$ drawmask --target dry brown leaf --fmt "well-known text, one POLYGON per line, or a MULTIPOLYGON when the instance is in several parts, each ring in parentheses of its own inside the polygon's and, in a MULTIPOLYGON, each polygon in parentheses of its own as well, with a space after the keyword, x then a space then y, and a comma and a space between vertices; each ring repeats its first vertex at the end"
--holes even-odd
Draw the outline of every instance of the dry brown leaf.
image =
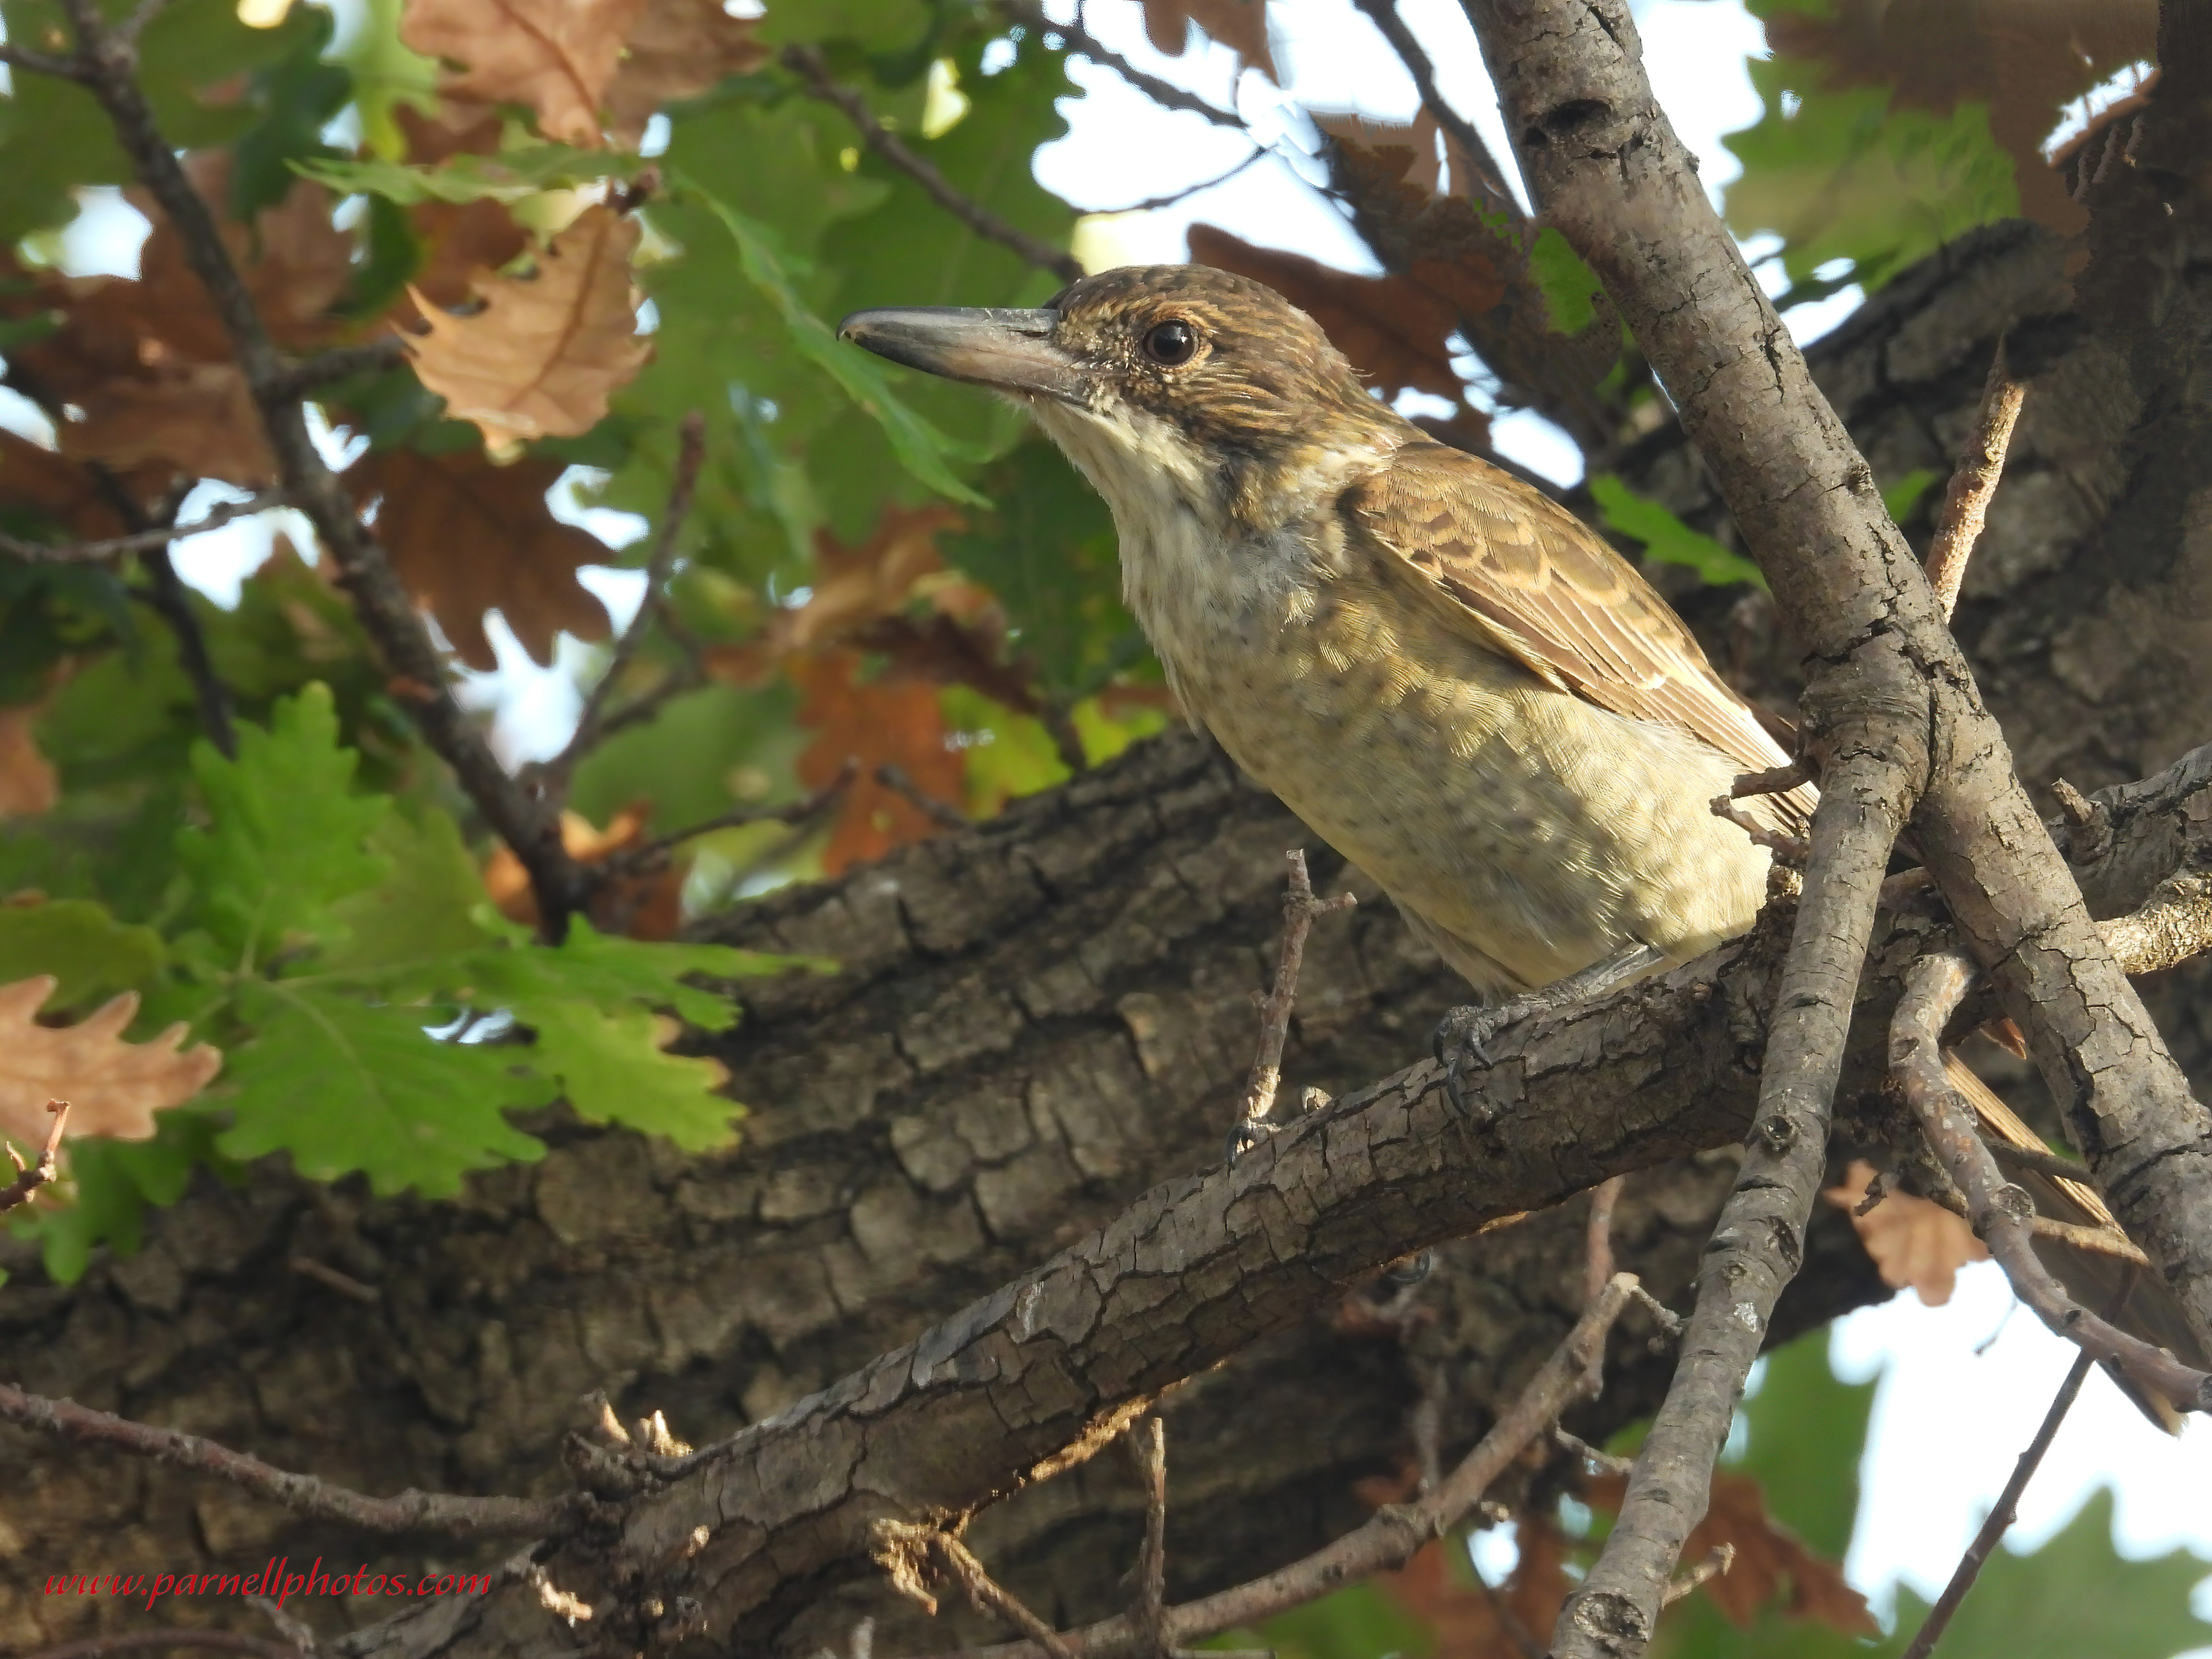
POLYGON ((629 150, 636 148, 651 115, 665 106, 709 91, 728 76, 750 72, 766 63, 769 52, 756 37, 757 19, 733 17, 719 0, 647 0, 644 11, 627 37, 625 53, 604 95, 609 128, 616 145, 629 150))
POLYGON ((401 40, 416 52, 460 63, 465 69, 447 77, 441 88, 450 97, 489 104, 516 103, 532 108, 540 131, 550 138, 589 149, 602 146, 599 113, 625 41, 644 9, 646 0, 406 0, 400 25, 401 40))
POLYGON ((960 803, 965 787, 963 759, 949 748, 936 685, 893 670, 871 681, 861 678, 861 656, 851 651, 830 650, 794 657, 787 668, 802 696, 798 723, 815 735, 795 768, 800 781, 809 790, 823 789, 836 781, 849 759, 860 763, 858 774, 844 798, 823 855, 824 872, 832 874, 937 832, 939 825, 904 797, 876 781, 876 769, 886 763, 900 766, 921 792, 949 805, 960 803))
MULTIPOLYGON (((599 931, 657 941, 673 937, 681 921, 682 870, 671 865, 639 876, 607 883, 596 890, 587 917, 599 931)), ((641 843, 651 811, 641 804, 624 808, 601 830, 580 814, 564 810, 560 819, 563 848, 578 864, 591 866, 641 843)), ((526 871, 505 842, 500 842, 485 864, 482 877, 487 893, 497 908, 511 920, 534 927, 541 917, 526 871)))
POLYGON ((1193 225, 1188 234, 1194 260, 1252 277, 1273 287, 1314 318, 1337 348, 1388 396, 1408 386, 1459 400, 1465 386, 1452 365, 1447 337, 1461 328, 1462 317, 1495 307, 1504 288, 1487 262, 1420 258, 1412 262, 1407 274, 1375 277, 1350 275, 1302 255, 1256 246, 1210 225, 1193 225))
POLYGON ((651 344, 636 334, 638 294, 629 263, 642 231, 637 221, 594 204, 556 237, 529 276, 480 277, 471 283, 483 308, 469 317, 453 317, 414 295, 429 328, 426 335, 407 337, 407 349, 422 384, 446 398, 450 416, 477 424, 489 446, 502 447, 540 437, 581 435, 605 415, 611 393, 635 376, 651 356, 651 344))
POLYGON ((410 331, 426 327, 429 315, 418 307, 417 297, 441 309, 465 305, 472 296, 471 280, 485 272, 497 270, 521 256, 531 240, 504 204, 488 198, 465 203, 424 202, 410 210, 410 222, 422 248, 422 263, 410 287, 410 296, 394 304, 390 319, 410 331))
POLYGON ((1188 47, 1188 25, 1194 21, 1210 38, 1233 49, 1247 64, 1261 69, 1271 80, 1279 79, 1269 46, 1265 0, 1142 0, 1146 34, 1157 51, 1178 57, 1188 47))
POLYGON ((155 1133, 152 1113, 190 1100, 216 1075, 222 1062, 220 1051, 204 1044, 181 1049, 187 1027, 179 1022, 145 1043, 125 1042, 120 1035, 136 1015, 139 1000, 135 992, 118 995, 73 1026, 51 1027, 36 1024, 35 1015, 58 983, 52 975, 40 975, 0 987, 0 1132, 26 1144, 42 1144, 51 1120, 45 1109, 47 1100, 59 1097, 72 1103, 67 1133, 143 1139, 155 1133))
POLYGON ((1768 43, 1777 54, 1821 63, 1832 86, 1887 85, 1897 104, 1946 114, 1962 101, 1986 101, 1991 136, 2013 159, 2023 214, 2066 234, 2081 229, 2087 217, 2041 154, 2065 106, 2130 64, 2155 58, 2158 14, 2155 0, 2058 0, 2028 7, 2013 0, 1924 0, 1914 5, 1893 5, 1883 0, 1840 0, 1820 11, 1776 8, 1766 24, 1768 43))
POLYGON ((884 509, 873 534, 866 541, 848 549, 823 530, 816 533, 816 571, 807 603, 777 617, 769 631, 775 648, 804 649, 834 642, 861 623, 902 611, 925 580, 942 574, 945 568, 934 544, 936 535, 963 522, 957 512, 943 506, 906 507, 893 504, 884 509))
POLYGON ((394 118, 406 144, 406 160, 410 166, 431 167, 461 154, 490 155, 501 148, 504 123, 497 110, 479 103, 441 97, 428 107, 404 102, 394 107, 394 118))
MULTIPOLYGON (((1769 1602, 1786 1595, 1784 1611, 1794 1618, 1820 1621, 1847 1635, 1874 1637, 1881 1632, 1863 1596, 1845 1582, 1839 1565, 1820 1556, 1767 1512, 1759 1482, 1746 1476, 1717 1471, 1707 1512, 1683 1545, 1683 1561, 1704 1560, 1717 1546, 1731 1546, 1735 1554, 1727 1571, 1705 1582, 1699 1590, 1735 1625, 1747 1627, 1769 1602)), ((1626 1478, 1610 1474, 1589 1477, 1583 1496, 1595 1506, 1618 1514, 1626 1478)))
POLYGON ((1862 1244, 1886 1284, 1893 1288, 1912 1287, 1925 1306, 1942 1306, 1950 1299, 1960 1267, 1989 1258, 1987 1249, 1962 1218, 1926 1199, 1893 1189, 1863 1215, 1856 1213, 1877 1172, 1867 1160, 1855 1158, 1848 1167, 1844 1184, 1822 1191, 1826 1202, 1848 1212, 1862 1244))
POLYGON ((126 528, 112 504, 102 495, 87 467, 10 432, 0 429, 0 503, 35 512, 81 538, 98 539, 123 535, 126 528))
MULTIPOLYGON (((335 331, 330 309, 343 296, 353 276, 354 238, 331 222, 337 198, 325 186, 296 179, 280 203, 258 213, 250 228, 227 215, 233 156, 224 149, 194 152, 185 158, 186 176, 214 210, 225 246, 241 273, 270 334, 279 344, 300 350, 325 343, 335 331)), ((161 337, 173 350, 199 362, 217 362, 232 356, 229 338, 185 255, 184 245, 168 218, 148 193, 134 188, 129 197, 154 226, 140 254, 140 283, 174 307, 166 313, 161 337)))
POLYGON ((1473 1578, 1472 1572, 1448 1559, 1457 1553, 1451 1540, 1425 1545, 1402 1569, 1375 1576, 1381 1589, 1431 1628, 1437 1654, 1444 1659, 1522 1659, 1532 1642, 1539 1651, 1551 1633, 1571 1584, 1563 1570, 1565 1541, 1547 1516, 1524 1514, 1516 1518, 1520 1559, 1509 1580, 1493 1592, 1473 1578))
POLYGON ((268 487, 276 480, 276 465, 244 374, 234 363, 178 363, 140 379, 114 379, 85 391, 77 400, 84 418, 59 423, 58 435, 64 454, 125 471, 143 467, 216 478, 248 489, 268 487))
POLYGON ((0 817, 39 815, 51 810, 58 799, 58 777, 52 763, 42 754, 36 743, 34 724, 40 709, 38 704, 27 704, 0 708, 0 817))
POLYGON ((429 456, 405 449, 370 453, 347 471, 343 480, 358 501, 380 496, 375 529, 403 580, 437 621, 464 662, 484 672, 496 667, 496 658, 483 626, 483 614, 496 608, 535 663, 550 665, 556 632, 593 641, 608 637, 611 623, 603 605, 575 579, 578 567, 613 562, 613 552, 590 532, 553 518, 544 495, 563 470, 558 463, 528 459, 498 467, 479 451, 429 456))

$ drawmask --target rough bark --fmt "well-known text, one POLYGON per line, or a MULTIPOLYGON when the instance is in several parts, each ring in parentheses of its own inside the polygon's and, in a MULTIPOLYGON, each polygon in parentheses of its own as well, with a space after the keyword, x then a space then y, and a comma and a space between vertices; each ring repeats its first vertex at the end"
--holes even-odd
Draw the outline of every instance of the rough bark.
MULTIPOLYGON (((210 1182, 151 1223, 149 1249, 58 1291, 9 1244, 0 1346, 23 1382, 226 1437, 277 1461, 384 1492, 404 1486, 523 1492, 559 1485, 554 1444, 585 1389, 607 1387, 629 1416, 660 1407, 694 1439, 726 1433, 853 1369, 1032 1264, 1156 1180, 1212 1163, 1252 1047, 1249 992, 1262 984, 1279 916, 1281 850, 1304 842, 1327 893, 1338 866, 1277 808, 1178 738, 1115 774, 1023 811, 1003 845, 1044 845, 1043 878, 963 862, 940 843, 817 893, 787 895, 738 917, 729 936, 749 943, 818 911, 811 938, 853 964, 840 979, 750 992, 750 1017, 725 1049, 756 1112, 732 1154, 686 1162, 640 1140, 560 1125, 547 1162, 475 1182, 461 1206, 370 1202, 349 1187, 318 1190, 266 1165, 236 1193, 210 1182), (1038 1009, 993 1015, 1022 1045, 994 1060, 932 1046, 987 935, 1038 1009), (385 1300, 365 1311, 288 1269, 301 1255, 377 1283, 385 1300), (1106 982, 1087 1009, 1054 1004, 1048 987, 1082 956, 1106 982), (1139 1078, 1137 1111, 1052 1079, 1139 1078), (696 1286, 722 1288, 731 1306, 670 1316, 696 1286), (954 890, 906 875, 949 870, 954 890)), ((2127 599, 2098 563, 2128 497, 2111 447, 2133 428, 2132 401, 2066 309, 2055 250, 2038 233, 2003 227, 1906 276, 1814 353, 1815 367, 1886 481, 1912 465, 1943 466, 1970 417, 1996 333, 2051 339, 2057 391, 2034 388, 1961 617, 1984 674, 2027 767, 2091 785, 2144 770, 2212 725, 2205 678, 2160 676, 2149 629, 2103 624, 2132 665, 2109 687, 2053 644, 2127 599)), ((1177 1597, 1231 1582, 1317 1544, 1364 1514, 1352 1482, 1398 1468, 1419 1371, 1447 1364, 1446 1450, 1468 1443, 1579 1304, 1579 1206, 1447 1249, 1423 1299, 1442 1316, 1407 1342, 1308 1321, 1174 1396, 1170 1570, 1177 1597)), ((399 1566, 445 1551, 366 1544, 180 1475, 8 1434, 0 1459, 21 1481, 0 1516, 0 1646, 87 1629, 85 1607, 42 1602, 46 1569, 253 1564, 272 1548, 399 1566)), ((1310 951, 1288 1080, 1342 1090, 1409 1059, 1455 988, 1407 945, 1384 902, 1322 923, 1310 951)), ((1109 1457, 985 1512, 969 1536, 1036 1606, 1071 1620, 1111 1607, 1141 1525, 1134 1485, 1109 1457)), ((1720 1152, 1634 1177, 1620 1219, 1621 1260, 1670 1297, 1686 1283, 1735 1162, 1720 1152)), ((1881 1293, 1838 1217, 1821 1215, 1775 1337, 1881 1293)), ((1594 1430, 1651 1410, 1674 1358, 1620 1346, 1594 1430)), ((787 1639, 805 1651, 869 1613, 914 1619, 859 1579, 828 1595, 787 1639)), ((1631 477, 1698 521, 1697 463, 1656 438, 1631 477)), ((1771 660, 1720 605, 1705 620, 1719 659, 1771 660)), ((2162 623, 2152 537, 2142 535, 2136 605, 2162 623)), ((179 1602, 161 1614, 237 1623, 239 1609, 179 1602)), ((2185 602, 2199 549, 2166 562, 2185 602)), ((2125 886, 2091 891, 2101 915, 2130 908, 2125 886)), ((316 1609, 325 1629, 386 1609, 316 1609)), ((103 1624, 145 1623, 144 1612, 106 1605, 103 1624)), ((953 1630, 906 1631, 934 1648, 953 1630)))

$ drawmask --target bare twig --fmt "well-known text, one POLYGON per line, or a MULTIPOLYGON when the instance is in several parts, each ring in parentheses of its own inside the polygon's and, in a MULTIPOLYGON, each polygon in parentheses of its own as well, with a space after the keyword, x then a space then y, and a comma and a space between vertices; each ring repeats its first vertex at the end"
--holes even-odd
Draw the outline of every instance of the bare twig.
POLYGON ((1715 796, 1710 804, 1711 812, 1741 829, 1754 844, 1771 850, 1781 863, 1796 866, 1802 865, 1810 855, 1811 844, 1806 838, 1771 829, 1761 823, 1734 805, 1734 798, 1729 795, 1715 796))
POLYGON ((289 1261, 291 1270, 303 1277, 313 1279, 352 1300, 368 1304, 374 1304, 381 1302, 381 1294, 377 1289, 314 1259, 302 1255, 294 1255, 289 1261))
POLYGON ((1231 1133, 1232 1141, 1239 1146, 1250 1145, 1261 1133, 1260 1126, 1272 1110, 1281 1080, 1280 1066, 1308 934, 1316 919, 1354 906, 1357 897, 1348 892, 1322 902, 1314 896, 1303 848, 1287 851, 1288 886, 1284 902, 1285 925, 1276 974, 1271 991, 1259 1000, 1261 1024, 1259 1048, 1231 1133))
POLYGON ((286 1611, 276 1598, 263 1595, 244 1596, 246 1603, 264 1615, 276 1629, 280 1637, 307 1656, 314 1656, 318 1644, 312 1627, 286 1611))
POLYGON ((361 373, 395 368, 407 362, 406 343, 396 334, 360 344, 335 348, 285 364, 276 385, 281 396, 301 397, 322 386, 361 373))
POLYGON ((286 1470, 195 1436, 139 1423, 65 1401, 47 1399, 0 1382, 0 1418, 82 1444, 107 1447, 207 1474, 301 1514, 388 1534, 424 1530, 461 1535, 537 1535, 562 1530, 575 1518, 576 1498, 543 1500, 430 1493, 410 1488, 389 1498, 374 1498, 286 1470))
POLYGON ((1165 1528, 1167 1501, 1164 1421, 1156 1414, 1149 1414, 1132 1428, 1129 1437, 1145 1487, 1146 1504, 1146 1529, 1136 1570, 1132 1619, 1143 1640, 1147 1659, 1170 1659, 1172 1650, 1167 1636, 1165 1617, 1165 1528))
MULTIPOLYGON (((1176 1650, 1224 1630, 1254 1625, 1375 1572, 1401 1566, 1425 1545, 1446 1534, 1474 1510, 1489 1487, 1585 1389, 1592 1352, 1602 1352, 1608 1331, 1632 1299, 1637 1282, 1632 1274, 1615 1275, 1475 1448, 1436 1488, 1408 1504, 1385 1505, 1358 1528, 1303 1559, 1253 1581, 1165 1612, 1165 1641, 1176 1650)), ((972 1651, 960 1659, 1036 1659, 1040 1650, 1092 1659, 1114 1659, 1143 1653, 1144 1635, 1132 1618, 1125 1615, 1054 1638, 1059 1649, 1016 1643, 972 1651)))
POLYGON ((109 1633, 63 1644, 29 1656, 27 1659, 108 1659, 108 1656, 184 1650, 199 1650, 250 1656, 250 1659, 304 1659, 300 1650, 285 1644, 228 1632, 196 1629, 170 1629, 109 1633))
POLYGON ((1505 176, 1475 128, 1442 96, 1432 63, 1418 37, 1397 9, 1396 0, 1354 0, 1354 3, 1376 26, 1410 72, 1425 109, 1459 148, 1468 166, 1475 170, 1478 176, 1466 182, 1467 193, 1492 214, 1503 213, 1516 223, 1523 216, 1504 184, 1505 176))
POLYGON ((2021 1455, 1996 1504, 1965 1553, 1945 1588, 1905 1651, 1903 1659, 1927 1659, 2002 1535, 2015 1518, 2017 1503, 2078 1395, 2094 1360, 2086 1349, 2077 1355, 2033 1439, 2021 1455))
POLYGON ((701 822, 684 830, 612 854, 596 866, 607 878, 635 876, 661 866, 674 850, 687 842, 719 830, 767 822, 808 824, 835 806, 849 789, 858 768, 849 761, 833 781, 800 801, 782 806, 738 808, 701 822))
POLYGON ((1626 1475, 1634 1468, 1632 1460, 1616 1456, 1592 1445, 1555 1424, 1553 1429, 1553 1437, 1558 1444, 1583 1461, 1596 1473, 1620 1475, 1626 1475))
POLYGON ((1257 146, 1243 159, 1214 177, 1164 193, 1117 207, 1085 210, 1103 215, 1126 214, 1156 210, 1180 204, 1189 198, 1226 184, 1275 152, 1267 146, 1257 146))
POLYGON ((2026 386, 2010 374, 2003 341, 2000 339, 1991 362, 1974 434, 1948 485, 1937 528, 1924 565, 1943 615, 1948 620, 1954 611, 1968 562, 1982 532, 1990 502, 2000 481, 2011 436, 2024 400, 2026 386))
POLYGON ((0 1214, 26 1204, 39 1188, 57 1178, 58 1171, 58 1154, 70 1109, 70 1102, 49 1099, 46 1109, 53 1117, 38 1158, 27 1166, 11 1143, 7 1147, 8 1156, 16 1172, 15 1178, 5 1188, 0 1188, 0 1214))
POLYGON ((88 78, 88 72, 79 61, 32 51, 11 43, 0 43, 0 63, 12 69, 64 79, 81 82, 88 78))
POLYGON ((877 767, 873 775, 876 781, 902 798, 933 821, 947 829, 957 830, 971 828, 971 821, 958 809, 921 789, 908 772, 895 763, 885 762, 877 767))
MULTIPOLYGON (((1592 1306, 1611 1280, 1615 1268, 1612 1231, 1614 1212, 1627 1177, 1615 1175, 1592 1189, 1585 1232, 1584 1307, 1592 1306)), ((1586 1387, 1594 1396, 1601 1386, 1602 1351, 1593 1353, 1586 1387)))
POLYGON ((2092 1181, 2088 1170, 2080 1162, 2053 1153, 2015 1146, 2008 1142, 1985 1139, 1984 1144, 2001 1164, 2008 1164, 2020 1170, 2055 1178, 2086 1182, 2092 1181))
POLYGON ((2187 1366, 2163 1350, 2129 1335, 2074 1303, 2033 1250, 2035 1216, 2032 1200, 2022 1188, 2008 1183, 1977 1132, 1972 1110, 1944 1073, 1940 1041, 1944 1024, 1971 985, 1977 969, 1963 954, 1946 951, 1923 957, 1911 967, 1891 1027, 1890 1064, 1939 1164, 1966 1199, 1969 1218, 2023 1302, 2057 1334, 2075 1343, 2096 1359, 2114 1363, 2142 1389, 2183 1410, 2212 1411, 2212 1376, 2187 1366))
POLYGON ((2097 924, 2106 946, 2124 971, 2133 975, 2169 969, 2212 949, 2212 877, 2196 868, 2185 868, 2167 876, 2135 912, 2097 924))
POLYGON ((942 1575, 958 1585, 978 1612, 998 1617, 1016 1626, 1051 1659, 1075 1659, 1075 1654, 1049 1625, 991 1577, 981 1562, 956 1536, 936 1527, 886 1518, 877 1522, 872 1529, 874 1559, 884 1568, 894 1587, 934 1614, 938 1603, 932 1589, 933 1579, 942 1575))
POLYGON ((611 728, 606 707, 665 603, 662 592, 672 567, 678 535, 692 503, 705 453, 705 422, 696 410, 687 414, 680 426, 678 451, 667 501, 645 568, 645 588, 638 610, 615 643, 605 669, 585 699, 574 731, 560 752, 536 770, 534 781, 557 802, 566 799, 568 782, 576 764, 599 744, 611 728))
POLYGON ((1714 1578, 1726 1574, 1731 1568, 1735 1553, 1735 1546, 1723 1542, 1714 1547, 1702 1560, 1676 1576, 1669 1583, 1662 1598, 1662 1607, 1671 1606, 1714 1578))
POLYGON ((159 549, 286 504, 283 491, 268 491, 238 502, 218 505, 197 520, 179 526, 155 526, 118 537, 76 543, 42 544, 22 540, 0 532, 0 553, 28 562, 93 562, 128 552, 159 549))
POLYGON ((167 216, 228 336, 267 432, 283 486, 329 550, 366 630, 376 642, 426 741, 453 768, 459 783, 529 873, 545 933, 556 940, 588 896, 590 881, 562 848, 557 809, 525 789, 499 764, 483 733, 455 702, 443 662, 402 580, 315 447, 300 398, 287 380, 291 369, 272 340, 204 199, 193 188, 137 81, 137 48, 103 15, 97 0, 63 0, 85 82, 106 111, 137 176, 167 216))
POLYGON ((1733 781, 1727 798, 1732 800, 1771 795, 1786 794, 1814 781, 1809 769, 1802 760, 1797 760, 1778 767, 1738 775, 1733 781))
POLYGON ((1221 110, 1185 89, 1138 68, 1097 40, 1086 28, 1080 3, 1072 23, 1052 21, 1033 0, 1008 0, 1000 9, 1033 31, 1055 33, 1063 40, 1068 51, 1106 67, 1164 107, 1193 112, 1216 125, 1243 131, 1246 125, 1236 113, 1221 110))
POLYGON ((883 125, 859 94, 835 81, 817 49, 797 43, 783 48, 778 61, 805 82, 811 95, 842 110, 870 149, 915 180, 933 199, 975 233, 1009 248, 1028 262, 1073 283, 1085 274, 1081 264, 1069 253, 1027 234, 955 188, 929 161, 915 153, 883 125))

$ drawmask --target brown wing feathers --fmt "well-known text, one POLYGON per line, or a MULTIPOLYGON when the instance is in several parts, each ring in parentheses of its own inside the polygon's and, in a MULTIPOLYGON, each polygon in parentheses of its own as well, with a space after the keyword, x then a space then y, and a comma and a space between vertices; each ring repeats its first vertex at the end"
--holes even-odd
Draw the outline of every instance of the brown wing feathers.
MULTIPOLYGON (((1662 598, 1613 550, 1577 520, 1522 483, 1461 452, 1425 442, 1408 445, 1346 501, 1354 519, 1383 546, 1426 576, 1438 597, 1539 676, 1619 714, 1662 724, 1693 734, 1750 771, 1778 766, 1789 759, 1748 708, 1715 673, 1696 642, 1662 598)), ((1809 820, 1813 795, 1804 793, 1770 803, 1797 827, 1809 820)))

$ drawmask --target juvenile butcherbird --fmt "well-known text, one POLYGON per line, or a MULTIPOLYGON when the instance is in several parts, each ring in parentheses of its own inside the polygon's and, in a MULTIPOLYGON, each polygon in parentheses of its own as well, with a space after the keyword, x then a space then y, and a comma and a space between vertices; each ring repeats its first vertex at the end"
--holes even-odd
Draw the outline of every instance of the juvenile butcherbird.
MULTIPOLYGON (((1740 773, 1781 767, 1788 758, 1657 593, 1596 534, 1535 489, 1480 459, 1438 444, 1370 394, 1312 319, 1262 284, 1202 266, 1121 268, 1079 280, 1040 310, 895 308, 847 317, 842 337, 898 363, 991 388, 1024 405, 1109 504, 1118 530, 1125 594, 1188 716, 1320 836, 1383 886, 1409 924, 1497 1008, 1455 1010, 1437 1035, 1455 1108, 1459 1073, 1504 1019, 1692 957, 1752 927, 1765 895, 1771 854, 1710 808, 1740 773)), ((2106 1254, 2039 1240, 2038 1249, 2081 1301, 2197 1364, 2207 1360, 2161 1280, 2106 1254)), ((2108 1209, 2084 1182, 2021 1173, 2045 1213, 2118 1234, 2108 1209)), ((1993 1139, 2039 1151, 2042 1143, 1954 1056, 1947 1067, 1993 1139)), ((1816 799, 1809 787, 1744 803, 1768 828, 1802 833, 1816 799)), ((2172 1427, 2171 1409, 2137 1393, 2153 1419, 2172 1427)))
MULTIPOLYGON (((1750 927, 1765 896, 1770 854, 1709 808, 1740 773, 1785 765, 1787 757, 1656 592, 1598 536, 1537 490, 1480 459, 1437 443, 1369 392, 1312 319, 1262 284, 1202 266, 1117 269, 1076 282, 1042 310, 879 309, 847 318, 842 337, 895 362, 994 389, 1022 404, 1109 502, 1118 529, 1125 594, 1188 716, 1329 844, 1380 883, 1412 927, 1485 997, 1593 990, 1633 973, 1687 960, 1750 927)), ((1809 790, 1749 803, 1778 829, 1802 830, 1813 804, 1809 790)), ((1458 1058, 1496 1023, 1470 1009, 1449 1020, 1439 1046, 1458 1058)))

